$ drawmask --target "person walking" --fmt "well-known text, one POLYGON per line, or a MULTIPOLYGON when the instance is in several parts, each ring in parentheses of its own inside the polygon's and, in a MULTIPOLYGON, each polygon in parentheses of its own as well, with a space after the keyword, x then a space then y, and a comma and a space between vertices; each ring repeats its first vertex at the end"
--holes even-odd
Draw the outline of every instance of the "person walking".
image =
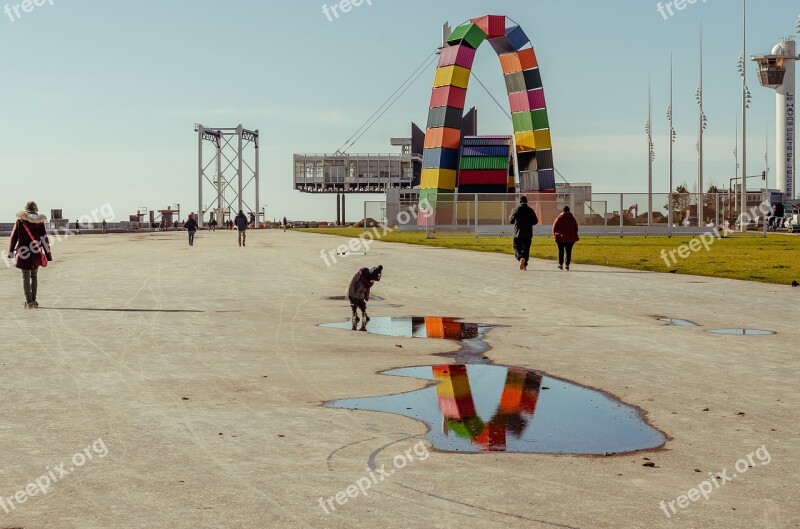
POLYGON ((370 319, 367 313, 367 303, 369 300, 371 287, 377 282, 381 280, 383 267, 384 266, 380 265, 371 269, 365 267, 359 269, 352 278, 347 290, 347 295, 351 305, 352 314, 351 318, 353 331, 355 330, 360 319, 363 319, 364 326, 370 319), (359 318, 356 310, 361 309, 362 318, 359 318))
POLYGON ((515 253, 515 258, 519 263, 520 270, 527 270, 529 260, 533 234, 533 227, 539 223, 538 218, 534 210, 528 206, 528 201, 526 196, 520 197, 520 205, 512 211, 509 221, 510 224, 514 225, 514 234, 513 245, 515 253))
POLYGON ((22 271, 24 295, 26 299, 24 307, 28 309, 38 308, 37 296, 38 284, 38 271, 40 267, 46 267, 52 259, 49 242, 45 225, 47 217, 38 213, 38 207, 35 202, 27 202, 24 211, 19 212, 10 239, 8 254, 14 257, 15 266, 22 271))
POLYGON ((573 245, 580 240, 578 234, 579 228, 575 218, 570 211, 570 207, 566 206, 554 222, 552 230, 554 239, 558 246, 558 267, 561 271, 565 266, 567 271, 569 271, 571 262, 573 245))
POLYGON ((198 223, 194 218, 194 214, 190 212, 189 219, 185 222, 184 226, 188 233, 189 245, 193 246, 194 241, 195 237, 198 227, 198 223))
POLYGON ((283 222, 282 227, 283 225, 283 231, 286 232, 288 222, 286 217, 283 217, 283 222))
POLYGON ((107 221, 104 219, 102 222, 102 234, 105 235, 108 233, 107 228, 107 221))
POLYGON ((246 246, 246 231, 248 227, 248 219, 242 210, 240 210, 236 217, 234 221, 236 228, 238 231, 238 241, 240 247, 246 246))

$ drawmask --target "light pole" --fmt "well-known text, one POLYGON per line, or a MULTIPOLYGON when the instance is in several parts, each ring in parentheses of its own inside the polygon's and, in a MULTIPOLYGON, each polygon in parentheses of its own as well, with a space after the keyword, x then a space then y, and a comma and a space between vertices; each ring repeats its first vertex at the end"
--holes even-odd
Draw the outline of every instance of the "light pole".
POLYGON ((669 121, 670 136, 669 153, 669 172, 668 217, 668 226, 673 227, 673 164, 673 149, 676 138, 676 133, 673 126, 673 70, 672 55, 670 61, 670 101, 667 113, 667 117, 669 121))
POLYGON ((703 140, 704 132, 708 125, 708 121, 703 110, 703 46, 702 27, 701 25, 700 46, 700 81, 696 93, 696 99, 699 106, 698 143, 697 141, 698 159, 698 191, 697 214, 697 227, 702 226, 703 222, 704 199, 703 182, 703 140))
MULTIPOLYGON (((739 62, 739 73, 742 79, 742 114, 743 118, 742 139, 742 172, 741 209, 741 218, 743 218, 746 212, 747 202, 747 185, 744 176, 747 172, 747 111, 751 98, 750 92, 746 84, 746 64, 745 60, 746 48, 746 0, 743 0, 742 5, 743 22, 742 31, 743 44, 739 62)), ((746 229, 743 222, 740 222, 740 231, 744 232, 746 229)))
POLYGON ((648 123, 647 127, 648 141, 648 214, 648 227, 652 226, 653 196, 653 162, 655 157, 652 130, 652 92, 650 79, 648 79, 648 123))

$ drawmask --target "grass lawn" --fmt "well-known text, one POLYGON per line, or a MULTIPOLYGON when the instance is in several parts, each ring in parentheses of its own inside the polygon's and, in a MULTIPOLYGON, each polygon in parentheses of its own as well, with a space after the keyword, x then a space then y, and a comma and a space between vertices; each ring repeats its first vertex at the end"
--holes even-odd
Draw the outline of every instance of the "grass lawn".
MULTIPOLYGON (((661 255, 662 249, 669 252, 692 242, 690 237, 634 237, 618 238, 612 237, 584 238, 576 245, 573 256, 573 263, 611 266, 639 270, 727 278, 789 285, 794 280, 800 281, 800 237, 780 234, 771 234, 765 239, 759 235, 751 234, 736 235, 723 239, 715 239, 708 251, 702 246, 683 260, 675 253, 676 262, 667 265, 661 255)), ((383 237, 383 241, 509 254, 513 254, 511 238, 493 237, 476 237, 463 234, 436 234, 427 240, 424 233, 406 233, 392 232, 383 237)), ((531 250, 531 258, 557 260, 557 248, 551 238, 535 238, 531 250)), ((358 228, 321 228, 297 230, 302 232, 327 234, 345 237, 357 237, 365 231, 358 228)))

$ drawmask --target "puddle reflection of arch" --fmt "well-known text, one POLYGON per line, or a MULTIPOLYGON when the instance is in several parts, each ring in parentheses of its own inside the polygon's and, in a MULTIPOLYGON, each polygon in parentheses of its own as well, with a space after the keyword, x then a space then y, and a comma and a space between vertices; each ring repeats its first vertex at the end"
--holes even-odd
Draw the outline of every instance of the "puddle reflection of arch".
POLYGON ((631 452, 661 447, 668 437, 644 421, 643 411, 602 392, 524 368, 493 365, 452 364, 395 369, 381 374, 392 376, 412 377, 430 381, 431 385, 409 392, 384 396, 342 400, 326 403, 327 407, 400 414, 423 422, 430 428, 426 436, 436 450, 451 452, 482 452, 493 451, 595 455, 631 452))

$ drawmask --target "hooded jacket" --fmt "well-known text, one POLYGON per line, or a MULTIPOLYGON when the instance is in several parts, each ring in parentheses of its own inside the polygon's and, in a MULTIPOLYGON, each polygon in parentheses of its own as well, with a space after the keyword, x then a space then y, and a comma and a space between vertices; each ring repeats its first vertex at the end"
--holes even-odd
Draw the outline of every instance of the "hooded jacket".
POLYGON ((533 238, 533 226, 538 225, 538 218, 534 210, 529 207, 527 203, 523 203, 514 209, 510 217, 509 223, 515 225, 514 238, 533 238))
POLYGON ((361 300, 368 301, 371 287, 373 282, 370 278, 370 270, 367 268, 361 268, 353 277, 348 288, 347 295, 350 297, 361 300))
POLYGON ((17 219, 11 235, 8 254, 19 252, 15 261, 15 266, 22 270, 31 270, 38 269, 41 265, 40 247, 44 251, 48 261, 52 261, 49 242, 45 226, 47 219, 46 215, 24 211, 17 213, 17 219), (29 230, 38 244, 34 243, 27 231, 29 230))
POLYGON ((242 213, 236 216, 234 220, 234 224, 239 231, 246 231, 248 227, 248 220, 246 216, 242 213))
POLYGON ((579 230, 577 222, 571 212, 563 212, 555 219, 553 226, 553 235, 556 243, 574 243, 579 241, 578 230, 579 230))

